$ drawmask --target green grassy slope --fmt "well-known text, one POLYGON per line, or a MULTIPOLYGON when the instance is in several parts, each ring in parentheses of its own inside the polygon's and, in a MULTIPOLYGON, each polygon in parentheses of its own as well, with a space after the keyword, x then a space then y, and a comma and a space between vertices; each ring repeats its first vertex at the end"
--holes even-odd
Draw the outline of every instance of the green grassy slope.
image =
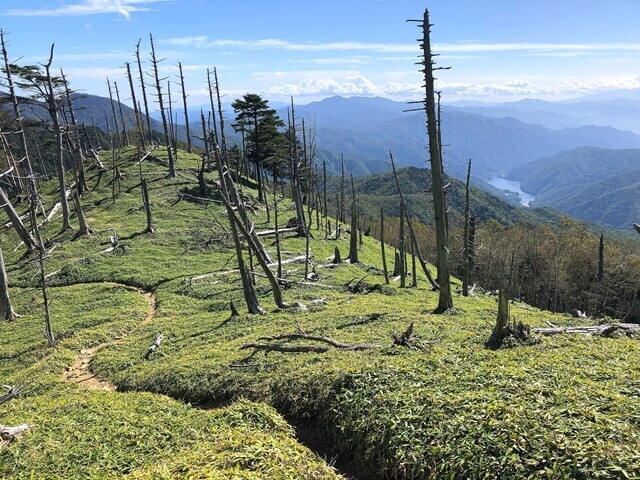
MULTIPOLYGON (((496 314, 496 299, 481 294, 473 298, 454 297, 456 308, 444 315, 431 314, 438 301, 421 274, 418 288, 400 289, 396 281, 369 295, 351 294, 343 286, 355 278, 381 285, 379 243, 365 236, 358 265, 324 266, 337 246, 346 257, 348 237, 327 241, 313 223, 311 249, 319 281, 302 283, 302 265, 287 264, 285 276, 294 283, 284 291, 286 300, 309 304, 307 309, 276 310, 265 279, 257 277, 258 293, 267 314, 230 317, 228 304, 231 299, 243 310, 242 296, 227 233, 227 219, 217 202, 201 203, 183 195, 197 184, 192 170, 199 159, 180 154, 178 179, 163 179, 164 167, 145 163, 142 168, 149 179, 157 234, 145 236, 137 169, 129 160, 124 181, 112 204, 110 178, 82 199, 95 236, 71 241, 72 233, 57 236, 58 223, 47 225, 45 235, 57 245, 46 262, 52 277, 54 331, 63 339, 56 350, 47 349, 40 335, 39 295, 34 286, 35 264, 12 248, 17 242, 12 232, 1 232, 16 308, 23 318, 0 325, 1 383, 31 382, 27 395, 0 406, 0 424, 35 423, 36 428, 0 451, 0 475, 30 478, 109 478, 125 473, 132 478, 333 478, 330 469, 293 440, 291 429, 272 408, 334 447, 341 458, 350 458, 366 478, 618 478, 640 475, 640 435, 636 424, 640 414, 638 342, 628 338, 548 336, 532 346, 490 351, 483 348, 496 314), (349 342, 381 344, 382 348, 358 352, 252 354, 240 347, 264 337, 301 331, 349 342), (118 385, 119 393, 94 392, 62 382, 61 375, 79 350, 125 333, 132 333, 96 354, 90 369, 118 385), (411 321, 424 345, 419 351, 391 346, 390 333, 402 333, 411 321), (139 294, 115 283, 154 291, 158 310, 152 322, 137 328, 147 306, 139 294), (101 254, 114 227, 126 247, 123 255, 101 254), (145 361, 144 352, 159 332, 165 336, 159 351, 145 361), (197 410, 179 401, 226 407, 210 411, 197 410)), ((576 322, 517 304, 511 310, 517 319, 536 326, 576 322)), ((288 237, 282 244, 287 259, 304 251, 304 240, 288 237)), ((263 207, 255 215, 256 229, 268 228, 263 207)), ((294 215, 287 203, 280 204, 282 219, 294 215)), ((54 185, 42 193, 51 204, 54 185)), ((264 241, 272 255, 275 250, 271 239, 264 241)))

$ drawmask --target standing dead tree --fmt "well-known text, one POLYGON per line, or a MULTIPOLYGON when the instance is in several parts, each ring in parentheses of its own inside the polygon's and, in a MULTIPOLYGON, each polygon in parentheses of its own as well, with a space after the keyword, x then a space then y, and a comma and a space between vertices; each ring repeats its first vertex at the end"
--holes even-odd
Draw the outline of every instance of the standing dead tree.
POLYGON ((162 60, 158 60, 156 56, 153 40, 153 37, 150 33, 151 56, 151 60, 153 72, 153 77, 155 81, 156 94, 163 126, 163 131, 168 158, 169 166, 168 178, 174 178, 175 176, 174 158, 171 146, 171 138, 163 102, 163 95, 161 85, 161 81, 165 80, 159 77, 158 66, 162 60))
POLYGON ((45 247, 40 233, 40 229, 36 215, 36 207, 38 200, 35 194, 31 194, 29 201, 29 214, 31 223, 31 227, 37 243, 38 257, 38 267, 40 279, 40 285, 43 296, 43 302, 45 326, 44 335, 47 340, 49 347, 56 347, 56 342, 51 323, 48 294, 47 289, 47 277, 45 273, 45 247))
POLYGON ((130 62, 125 63, 130 90, 134 111, 138 153, 138 158, 140 159, 146 150, 144 136, 144 126, 139 105, 136 99, 136 94, 134 86, 133 77, 131 71, 130 62))
POLYGON ((470 236, 471 230, 470 197, 470 186, 471 164, 471 159, 468 160, 468 165, 465 194, 465 208, 464 217, 463 240, 463 263, 462 296, 469 296, 469 286, 471 279, 472 271, 470 267, 473 262, 470 258, 474 241, 470 236))
POLYGON ((351 174, 352 199, 351 208, 351 216, 350 239, 349 261, 352 265, 358 263, 358 215, 356 201, 355 186, 353 176, 351 174))
POLYGON ((423 32, 423 36, 421 45, 423 52, 421 64, 423 68, 425 87, 425 98, 423 102, 426 111, 430 161, 432 177, 432 190, 434 214, 436 231, 437 255, 437 281, 439 289, 439 301, 434 313, 441 313, 453 307, 453 300, 450 282, 447 218, 443 167, 435 104, 434 67, 433 55, 431 51, 429 13, 425 10, 423 19, 420 23, 423 32))
MULTIPOLYGON (((8 88, 13 110, 15 124, 14 129, 20 139, 22 150, 21 154, 24 155, 23 159, 26 160, 30 191, 35 193, 36 187, 35 177, 32 170, 32 165, 30 160, 28 144, 25 129, 18 98, 13 80, 13 75, 7 52, 4 33, 0 28, 0 43, 2 52, 6 82, 6 87, 8 88)), ((16 176, 20 177, 16 164, 16 176)))
POLYGON ((146 216, 146 227, 143 233, 148 233, 152 234, 155 233, 155 229, 152 223, 152 215, 151 206, 146 179, 142 178, 141 182, 142 198, 145 210, 146 216))
POLYGON ((85 165, 85 161, 80 134, 79 127, 73 106, 72 97, 72 93, 63 71, 61 70, 61 77, 64 88, 67 106, 69 111, 72 132, 69 132, 69 128, 66 129, 68 142, 74 157, 74 169, 76 180, 77 190, 81 193, 88 190, 86 183, 85 165))
POLYGON ((140 38, 136 46, 136 56, 138 68, 139 78, 145 111, 145 114, 147 129, 148 136, 150 144, 153 141, 149 110, 145 84, 140 55, 140 46, 141 40, 140 38))
POLYGON ((15 210, 10 200, 6 194, 3 188, 0 187, 0 201, 12 224, 22 241, 30 251, 36 248, 36 242, 27 228, 26 228, 17 212, 15 210))
POLYGON ((192 143, 191 138, 189 121, 187 103, 187 98, 185 86, 184 79, 183 71, 181 62, 178 62, 179 74, 180 82, 181 86, 183 103, 185 122, 187 142, 187 152, 192 154, 192 143))
POLYGON ((404 205, 404 216, 406 219, 411 239, 412 246, 414 253, 417 257, 424 273, 434 290, 438 290, 438 285, 431 274, 423 257, 420 250, 414 228, 413 227, 413 223, 408 210, 400 184, 395 165, 395 163, 392 152, 390 150, 389 155, 399 197, 401 201, 401 205, 404 205))
POLYGON ((8 284, 8 278, 6 272, 2 249, 0 249, 0 320, 13 320, 19 316, 13 311, 9 295, 8 284))

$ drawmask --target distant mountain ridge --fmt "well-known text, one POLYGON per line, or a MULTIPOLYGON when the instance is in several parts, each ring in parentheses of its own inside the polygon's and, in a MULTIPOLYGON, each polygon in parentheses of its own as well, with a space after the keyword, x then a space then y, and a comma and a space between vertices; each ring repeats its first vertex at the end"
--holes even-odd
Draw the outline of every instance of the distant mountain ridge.
MULTIPOLYGON (((442 115, 443 150, 448 173, 459 178, 465 177, 467 159, 472 158, 475 180, 480 184, 491 176, 505 174, 513 168, 540 158, 581 146, 594 146, 606 148, 640 148, 640 135, 603 126, 584 126, 555 130, 540 125, 528 124, 513 118, 496 118, 444 106, 442 115)), ((348 171, 361 175, 386 171, 390 168, 388 156, 391 149, 399 166, 427 166, 425 119, 422 113, 403 113, 408 105, 379 98, 347 98, 334 97, 295 108, 298 115, 315 120, 318 145, 339 159, 343 153, 348 171)), ((329 171, 337 172, 340 165, 329 165, 329 171)))

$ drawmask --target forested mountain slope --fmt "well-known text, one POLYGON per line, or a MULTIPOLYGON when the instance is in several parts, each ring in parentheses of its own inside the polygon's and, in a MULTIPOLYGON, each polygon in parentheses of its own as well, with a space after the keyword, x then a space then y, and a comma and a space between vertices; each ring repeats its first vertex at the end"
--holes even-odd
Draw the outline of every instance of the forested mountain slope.
POLYGON ((640 183, 640 149, 615 150, 583 147, 538 160, 512 170, 509 174, 509 178, 520 180, 522 189, 536 197, 533 206, 551 206, 577 218, 616 228, 628 228, 640 218, 640 198, 637 193, 637 187, 640 183))

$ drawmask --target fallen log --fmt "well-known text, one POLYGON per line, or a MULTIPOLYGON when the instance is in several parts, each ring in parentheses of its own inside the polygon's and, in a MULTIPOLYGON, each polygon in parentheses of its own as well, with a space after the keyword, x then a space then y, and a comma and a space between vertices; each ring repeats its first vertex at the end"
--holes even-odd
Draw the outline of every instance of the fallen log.
POLYGON ((255 234, 259 237, 269 236, 273 236, 277 234, 289 233, 293 233, 297 232, 297 228, 296 227, 293 227, 289 228, 283 228, 276 230, 268 230, 257 232, 255 234))
POLYGON ((550 335, 568 333, 590 335, 609 336, 618 331, 630 336, 634 334, 640 333, 640 325, 636 324, 612 323, 613 324, 608 324, 585 326, 561 327, 538 328, 534 328, 532 332, 544 335, 550 335))
POLYGON ((0 405, 16 397, 24 390, 24 386, 13 387, 8 385, 2 385, 6 390, 7 388, 7 393, 1 396, 0 397, 0 405))
POLYGON ((33 425, 23 424, 13 427, 11 427, 0 425, 0 449, 9 443, 12 439, 33 428, 33 425))

